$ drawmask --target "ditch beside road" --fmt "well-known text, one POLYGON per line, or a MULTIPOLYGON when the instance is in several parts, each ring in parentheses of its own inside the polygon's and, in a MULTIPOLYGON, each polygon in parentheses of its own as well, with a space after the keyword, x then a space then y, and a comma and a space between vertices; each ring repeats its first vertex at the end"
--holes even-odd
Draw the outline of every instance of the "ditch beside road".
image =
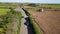
POLYGON ((21 25, 20 30, 20 34, 35 34, 32 27, 31 26, 29 19, 25 12, 22 8, 17 7, 15 10, 21 12, 22 16, 21 25))

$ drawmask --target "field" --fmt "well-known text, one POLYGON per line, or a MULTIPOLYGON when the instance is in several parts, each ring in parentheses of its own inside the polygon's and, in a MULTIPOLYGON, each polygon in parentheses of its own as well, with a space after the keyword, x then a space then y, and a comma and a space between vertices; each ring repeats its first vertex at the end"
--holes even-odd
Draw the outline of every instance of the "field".
POLYGON ((0 16, 3 15, 7 14, 7 12, 11 11, 8 9, 0 9, 0 16))
POLYGON ((21 22, 20 19, 21 21, 21 13, 19 12, 17 12, 13 10, 11 10, 11 8, 14 9, 16 8, 17 4, 10 3, 12 4, 8 3, 9 4, 4 3, 0 3, 0 34, 19 34, 20 30, 20 26, 21 22))
POLYGON ((56 12, 52 11, 54 12, 51 11, 47 12, 49 11, 42 13, 43 12, 38 13, 40 12, 30 12, 34 18, 39 27, 42 28, 42 32, 45 34, 60 34, 60 26, 59 28, 60 24, 60 12, 58 12, 60 11, 56 12), (52 30, 52 31, 51 32, 51 30, 52 30))
MULTIPOLYGON (((25 13, 29 17, 31 25, 32 24, 32 26, 35 32, 35 34, 60 34, 60 4, 27 4, 27 5, 24 5, 24 9, 26 9, 27 11, 25 11, 25 13), (41 11, 42 9, 45 10, 43 12, 41 11), (27 11, 29 11, 27 12, 27 11)), ((24 4, 21 5, 19 4, 19 6, 17 6, 18 4, 15 3, 0 3, 0 34, 20 34, 21 18, 22 18, 22 14, 19 11, 18 9, 20 9, 21 7, 23 7, 22 5, 24 4), (14 9, 17 8, 16 12, 14 9), (20 8, 19 7, 20 7, 20 8)), ((23 28, 22 28, 23 29, 23 28)), ((28 29, 28 28, 27 28, 28 29)))
POLYGON ((53 10, 59 10, 60 8, 60 4, 39 4, 36 6, 30 6, 26 5, 23 7, 27 9, 25 10, 32 11, 37 11, 42 8, 45 10, 49 10, 47 9, 51 10, 55 9, 53 10))
POLYGON ((6 15, 9 10, 9 9, 5 9, 7 6, 6 7, 2 9, 2 7, 1 6, 3 6, 0 4, 0 34, 2 34, 2 32, 4 32, 4 28, 2 28, 3 26, 1 26, 2 25, 1 22, 4 23, 4 22, 2 22, 4 20, 2 18, 3 15, 6 15), (2 21, 1 21, 2 20, 2 21))
POLYGON ((4 9, 9 9, 11 6, 11 8, 15 8, 17 5, 18 4, 6 3, 0 3, 0 8, 2 9, 6 8, 4 9))
POLYGON ((10 8, 15 8, 16 6, 16 4, 11 4, 7 3, 9 4, 5 3, 0 3, 0 15, 3 15, 10 11, 9 7, 10 8))
POLYGON ((49 5, 43 5, 45 4, 41 5, 40 7, 38 6, 34 7, 30 6, 25 6, 25 8, 33 17, 36 23, 39 27, 43 34, 60 34, 60 5, 59 4, 57 5, 53 4, 49 5), (44 8, 44 12, 38 11, 40 8, 44 8), (48 11, 48 9, 49 9, 49 10, 48 11), (53 9, 55 10, 52 10, 53 9))

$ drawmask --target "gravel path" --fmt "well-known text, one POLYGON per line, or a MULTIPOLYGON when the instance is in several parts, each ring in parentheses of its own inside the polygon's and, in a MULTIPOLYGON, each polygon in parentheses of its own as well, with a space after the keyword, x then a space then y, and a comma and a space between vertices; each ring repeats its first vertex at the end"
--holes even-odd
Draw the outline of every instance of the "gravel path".
POLYGON ((14 10, 19 11, 23 14, 22 15, 21 25, 20 29, 21 27, 20 32, 20 34, 28 34, 28 30, 26 25, 24 23, 27 21, 24 19, 28 17, 25 13, 21 8, 18 7, 14 10))
POLYGON ((23 24, 26 22, 24 18, 22 18, 21 29, 20 30, 20 34, 28 34, 27 26, 23 24))
POLYGON ((21 25, 20 34, 28 34, 27 26, 23 24, 27 21, 24 19, 28 17, 27 16, 23 10, 21 8, 21 12, 23 17, 21 23, 22 21, 21 25))

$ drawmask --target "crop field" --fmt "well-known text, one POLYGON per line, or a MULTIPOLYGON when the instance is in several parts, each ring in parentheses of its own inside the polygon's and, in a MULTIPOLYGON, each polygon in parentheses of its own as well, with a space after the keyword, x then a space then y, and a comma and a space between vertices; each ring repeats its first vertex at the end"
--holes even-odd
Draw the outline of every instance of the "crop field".
POLYGON ((50 4, 46 5, 43 4, 35 7, 33 6, 34 7, 31 6, 25 6, 25 9, 32 15, 34 20, 35 20, 36 23, 39 27, 43 34, 60 34, 60 4, 57 5, 53 4, 48 5, 50 4), (44 8, 44 12, 38 11, 40 8, 44 8), (53 10, 51 10, 51 9, 55 9, 53 10), (50 9, 49 11, 48 9, 49 9, 50 9))
POLYGON ((11 7, 14 8, 18 5, 16 4, 11 4, 7 3, 9 4, 5 3, 6 4, 2 3, 1 2, 0 7, 1 9, 5 9, 3 8, 8 9, 11 7))
POLYGON ((7 14, 7 12, 11 11, 8 9, 0 9, 0 16, 3 15, 7 14))
POLYGON ((25 10, 32 11, 37 11, 42 8, 45 10, 54 10, 52 9, 57 10, 59 10, 60 8, 60 4, 40 4, 36 6, 28 6, 30 5, 23 6, 27 9, 25 10))
POLYGON ((9 7, 10 8, 15 8, 16 6, 16 4, 12 4, 0 3, 0 15, 3 15, 10 11, 9 7))

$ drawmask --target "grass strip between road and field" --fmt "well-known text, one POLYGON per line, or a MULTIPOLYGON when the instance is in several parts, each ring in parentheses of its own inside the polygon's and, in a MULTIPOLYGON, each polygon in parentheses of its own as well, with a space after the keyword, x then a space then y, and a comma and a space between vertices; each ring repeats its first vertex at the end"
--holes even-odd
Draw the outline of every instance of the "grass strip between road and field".
POLYGON ((34 29, 35 33, 36 34, 42 34, 40 29, 33 18, 28 11, 23 8, 23 9, 25 12, 28 17, 29 15, 29 18, 34 29))
MULTIPOLYGON (((0 34, 3 33, 5 34, 9 32, 10 30, 8 29, 10 29, 14 30, 14 31, 10 31, 12 32, 19 34, 20 34, 20 30, 21 22, 21 18, 22 14, 21 13, 17 11, 12 10, 6 13, 8 14, 5 15, 1 15, 0 18, 1 20, 2 18, 2 21, 0 20, 1 24, 0 22, 0 34), (16 33, 15 30, 15 28, 11 28, 14 27, 10 25, 13 23, 15 23, 13 24, 18 23, 17 26, 18 30, 17 28, 16 33), (16 22, 13 20, 16 19, 16 22), (18 21, 18 22, 17 23, 17 21, 18 21), (2 26, 1 27, 1 25, 2 25, 2 26), (11 26, 12 27, 10 27, 10 26, 11 26)), ((8 33, 10 34, 12 33, 8 33)))
POLYGON ((16 12, 16 13, 18 16, 19 20, 18 27, 17 34, 20 34, 20 32, 21 20, 22 14, 20 12, 16 12))
POLYGON ((29 16, 31 23, 32 24, 36 34, 42 34, 39 27, 38 26, 31 15, 29 15, 29 16))
POLYGON ((12 9, 13 13, 17 14, 18 18, 18 24, 17 29, 18 27, 17 34, 20 34, 20 30, 21 22, 22 15, 21 12, 15 11, 12 9))

